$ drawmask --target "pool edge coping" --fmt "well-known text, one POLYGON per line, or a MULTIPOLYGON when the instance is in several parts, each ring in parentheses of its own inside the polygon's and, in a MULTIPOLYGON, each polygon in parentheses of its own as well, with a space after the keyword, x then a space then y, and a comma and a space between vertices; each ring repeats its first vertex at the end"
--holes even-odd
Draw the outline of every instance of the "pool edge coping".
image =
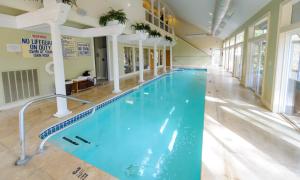
POLYGON ((82 121, 86 118, 93 114, 93 112, 95 112, 103 108, 117 100, 118 100, 123 97, 136 91, 142 87, 143 87, 151 83, 175 72, 187 70, 201 70, 207 72, 207 68, 176 68, 170 71, 171 72, 164 73, 153 78, 125 91, 110 98, 93 106, 74 115, 57 123, 46 128, 41 131, 38 136, 43 142, 47 141, 49 138, 60 132, 69 128, 82 121))

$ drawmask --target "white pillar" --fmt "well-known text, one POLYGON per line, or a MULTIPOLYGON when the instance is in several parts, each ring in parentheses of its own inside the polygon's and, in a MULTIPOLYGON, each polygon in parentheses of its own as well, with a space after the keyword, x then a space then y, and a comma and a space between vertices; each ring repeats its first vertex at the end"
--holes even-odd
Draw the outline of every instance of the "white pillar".
POLYGON ((163 70, 166 74, 167 71, 166 66, 166 47, 164 44, 163 49, 163 70))
POLYGON ((136 50, 134 46, 132 49, 131 47, 132 51, 132 59, 133 61, 132 60, 133 64, 133 72, 136 72, 136 50))
POLYGON ((170 46, 170 70, 174 69, 173 68, 173 53, 172 46, 170 46))
MULTIPOLYGON (((64 65, 62 47, 61 36, 60 27, 61 26, 54 23, 50 23, 51 34, 52 42, 53 60, 54 66, 55 86, 56 90, 56 94, 59 94, 66 95, 65 80, 64 65)), ((58 97, 57 100, 57 113, 53 116, 60 117, 58 118, 63 117, 71 113, 68 109, 67 104, 67 99, 58 97)))
POLYGON ((139 40, 139 82, 142 83, 144 82, 144 76, 143 78, 144 74, 144 55, 142 43, 142 40, 139 40))
POLYGON ((119 70, 118 53, 118 48, 117 35, 113 35, 112 38, 112 46, 113 62, 113 72, 114 84, 114 88, 113 93, 117 93, 116 94, 121 92, 119 82, 119 70))
POLYGON ((154 47, 154 76, 157 76, 158 74, 158 66, 157 68, 158 60, 158 54, 157 49, 157 45, 155 42, 154 47))

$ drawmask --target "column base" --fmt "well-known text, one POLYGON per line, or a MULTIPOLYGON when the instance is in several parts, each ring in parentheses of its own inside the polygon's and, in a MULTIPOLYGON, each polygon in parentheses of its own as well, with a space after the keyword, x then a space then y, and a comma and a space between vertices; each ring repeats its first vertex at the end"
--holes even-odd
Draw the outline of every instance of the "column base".
POLYGON ((139 83, 144 83, 146 81, 142 80, 139 80, 139 83))
POLYGON ((118 94, 122 92, 121 90, 113 90, 114 95, 115 94, 118 94))
POLYGON ((55 116, 53 117, 61 118, 71 114, 73 112, 68 110, 65 112, 58 112, 52 116, 55 116))

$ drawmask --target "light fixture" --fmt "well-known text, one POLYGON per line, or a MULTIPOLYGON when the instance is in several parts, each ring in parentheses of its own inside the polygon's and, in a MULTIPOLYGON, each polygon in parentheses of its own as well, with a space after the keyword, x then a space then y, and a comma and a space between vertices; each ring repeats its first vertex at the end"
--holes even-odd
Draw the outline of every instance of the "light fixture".
POLYGON ((213 13, 211 12, 208 14, 211 16, 213 16, 213 13))
POLYGON ((131 3, 128 3, 127 6, 130 7, 131 7, 131 3))

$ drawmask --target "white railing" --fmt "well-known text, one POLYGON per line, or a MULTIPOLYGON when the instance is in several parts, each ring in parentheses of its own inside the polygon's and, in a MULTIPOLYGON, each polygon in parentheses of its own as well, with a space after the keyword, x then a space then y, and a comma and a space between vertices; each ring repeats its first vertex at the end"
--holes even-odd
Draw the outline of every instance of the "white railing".
MULTIPOLYGON (((20 165, 25 165, 30 159, 30 157, 26 155, 26 147, 25 138, 24 119, 24 114, 27 108, 34 103, 43 101, 48 99, 57 98, 62 98, 69 99, 71 100, 80 102, 84 104, 95 104, 90 101, 80 99, 70 96, 63 95, 59 94, 54 94, 56 95, 52 95, 39 98, 33 100, 28 102, 23 106, 19 112, 19 127, 20 149, 21 147, 20 156, 18 160, 17 160, 15 164, 19 166, 20 165)), ((92 114, 95 112, 95 108, 94 106, 92 114)), ((44 145, 40 146, 40 151, 42 146, 43 148, 43 146, 44 145)), ((43 144, 44 144, 44 142, 40 143, 43 144)))

